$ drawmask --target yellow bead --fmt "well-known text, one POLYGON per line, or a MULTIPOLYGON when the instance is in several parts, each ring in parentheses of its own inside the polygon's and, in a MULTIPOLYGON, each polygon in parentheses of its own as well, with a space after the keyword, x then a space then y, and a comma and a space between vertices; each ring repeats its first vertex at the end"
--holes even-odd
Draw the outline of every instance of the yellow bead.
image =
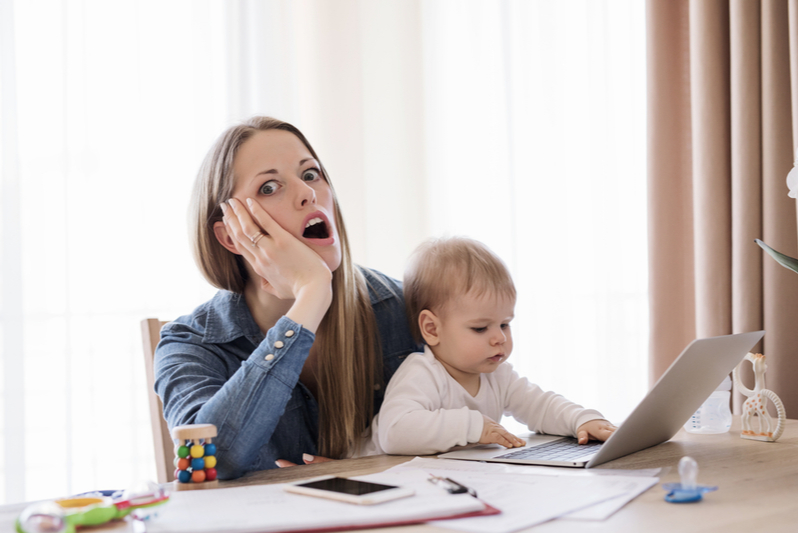
POLYGON ((201 445, 196 444, 191 447, 191 449, 190 453, 193 458, 202 458, 204 455, 204 447, 201 445))
POLYGON ((215 456, 207 456, 204 458, 205 462, 205 468, 207 469, 216 467, 217 461, 215 456))

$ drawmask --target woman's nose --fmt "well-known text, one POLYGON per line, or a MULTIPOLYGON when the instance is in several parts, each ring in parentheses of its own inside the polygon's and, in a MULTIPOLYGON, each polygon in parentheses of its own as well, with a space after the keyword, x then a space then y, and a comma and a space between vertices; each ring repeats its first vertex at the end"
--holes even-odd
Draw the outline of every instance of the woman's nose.
POLYGON ((316 195, 314 189, 302 180, 298 180, 296 187, 296 207, 300 209, 307 206, 309 204, 316 204, 316 195))

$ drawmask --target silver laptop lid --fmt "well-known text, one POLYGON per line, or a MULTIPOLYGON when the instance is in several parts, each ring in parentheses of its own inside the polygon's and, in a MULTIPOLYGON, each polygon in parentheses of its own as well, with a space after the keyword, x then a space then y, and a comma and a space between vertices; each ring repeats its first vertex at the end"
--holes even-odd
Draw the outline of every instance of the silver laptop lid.
POLYGON ((764 331, 751 332, 696 340, 689 344, 653 387, 647 395, 587 464, 589 468, 666 441, 673 437, 695 411, 764 335, 764 331))

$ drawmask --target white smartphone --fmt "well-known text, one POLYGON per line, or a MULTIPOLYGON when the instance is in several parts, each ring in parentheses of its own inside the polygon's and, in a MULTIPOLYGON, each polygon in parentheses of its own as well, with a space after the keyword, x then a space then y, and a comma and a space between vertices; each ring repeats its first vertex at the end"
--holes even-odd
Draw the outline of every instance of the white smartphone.
POLYGON ((366 505, 376 504, 414 495, 414 489, 331 476, 304 481, 288 484, 284 489, 289 492, 331 499, 355 504, 366 505))

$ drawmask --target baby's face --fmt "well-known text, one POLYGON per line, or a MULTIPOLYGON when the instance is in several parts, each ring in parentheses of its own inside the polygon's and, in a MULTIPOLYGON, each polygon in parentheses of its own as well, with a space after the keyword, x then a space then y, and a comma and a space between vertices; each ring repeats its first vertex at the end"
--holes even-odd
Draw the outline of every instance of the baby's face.
POLYGON ((439 342, 433 349, 436 356, 448 369, 452 376, 454 371, 463 375, 491 373, 510 356, 513 346, 510 323, 514 316, 515 299, 488 292, 479 297, 472 293, 457 298, 440 313, 439 342))

